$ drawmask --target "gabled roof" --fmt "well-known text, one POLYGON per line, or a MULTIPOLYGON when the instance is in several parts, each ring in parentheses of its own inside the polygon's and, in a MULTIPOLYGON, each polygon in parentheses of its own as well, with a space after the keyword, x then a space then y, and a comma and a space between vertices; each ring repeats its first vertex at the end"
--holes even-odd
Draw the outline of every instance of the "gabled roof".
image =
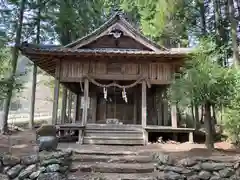
POLYGON ((117 12, 107 21, 101 26, 89 34, 65 46, 67 48, 78 49, 82 48, 88 44, 89 44, 100 38, 105 35, 108 35, 113 29, 117 28, 124 32, 124 34, 132 38, 139 43, 151 50, 156 52, 168 50, 164 47, 157 44, 144 36, 129 23, 123 16, 120 12, 117 12))

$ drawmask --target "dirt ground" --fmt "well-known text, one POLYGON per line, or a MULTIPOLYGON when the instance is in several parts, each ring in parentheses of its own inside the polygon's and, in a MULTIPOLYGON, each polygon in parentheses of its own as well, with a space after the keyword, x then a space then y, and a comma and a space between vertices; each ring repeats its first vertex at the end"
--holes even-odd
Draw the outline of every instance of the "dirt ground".
MULTIPOLYGON (((214 144, 216 149, 212 152, 208 151, 203 144, 177 143, 167 143, 163 144, 157 143, 153 144, 149 144, 146 146, 110 146, 88 145, 81 145, 74 143, 60 143, 59 148, 65 149, 69 148, 76 149, 80 151, 114 151, 121 152, 123 151, 136 152, 140 154, 159 152, 163 152, 171 154, 176 157, 184 157, 201 156, 205 157, 212 156, 240 156, 240 149, 236 149, 230 144, 226 142, 219 142, 214 144)), ((0 135, 0 153, 11 153, 17 156, 25 155, 31 153, 36 153, 36 148, 35 139, 36 139, 34 131, 26 131, 22 132, 17 132, 10 136, 4 135, 0 135)))

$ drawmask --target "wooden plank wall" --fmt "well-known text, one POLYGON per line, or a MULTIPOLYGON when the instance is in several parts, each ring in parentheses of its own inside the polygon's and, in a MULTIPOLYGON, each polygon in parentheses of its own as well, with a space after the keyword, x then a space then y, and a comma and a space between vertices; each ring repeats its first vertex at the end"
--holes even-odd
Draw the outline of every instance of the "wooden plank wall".
POLYGON ((118 77, 117 80, 127 80, 129 77, 132 80, 137 79, 141 75, 158 83, 155 84, 162 84, 170 82, 176 66, 174 64, 164 63, 134 64, 136 63, 119 63, 93 62, 89 62, 67 61, 62 61, 62 65, 61 78, 62 81, 74 81, 74 79, 81 78, 83 75, 88 74, 97 78, 101 80, 101 77, 106 77, 102 79, 118 77))

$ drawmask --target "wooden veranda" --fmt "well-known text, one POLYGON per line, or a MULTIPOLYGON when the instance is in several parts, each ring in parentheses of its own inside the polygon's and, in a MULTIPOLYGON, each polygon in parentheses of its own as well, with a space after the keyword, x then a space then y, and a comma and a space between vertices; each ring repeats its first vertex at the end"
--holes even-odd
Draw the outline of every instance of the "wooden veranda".
MULTIPOLYGON (((148 132, 156 131, 159 132, 185 132, 190 134, 191 141, 192 137, 193 128, 179 127, 176 105, 172 104, 170 105, 166 97, 166 91, 168 86, 174 77, 174 73, 181 67, 188 52, 177 49, 167 49, 156 44, 142 35, 120 14, 118 12, 100 27, 88 35, 65 46, 58 46, 36 45, 27 43, 23 43, 20 49, 23 54, 45 71, 55 78, 54 100, 53 105, 52 124, 58 124, 62 130, 66 130, 70 129, 79 131, 79 143, 85 143, 108 144, 144 144, 147 142, 148 132), (75 95, 74 106, 74 112, 72 117, 61 120, 58 113, 59 88, 61 83, 75 95)), ((62 107, 63 111, 67 109, 62 107)))

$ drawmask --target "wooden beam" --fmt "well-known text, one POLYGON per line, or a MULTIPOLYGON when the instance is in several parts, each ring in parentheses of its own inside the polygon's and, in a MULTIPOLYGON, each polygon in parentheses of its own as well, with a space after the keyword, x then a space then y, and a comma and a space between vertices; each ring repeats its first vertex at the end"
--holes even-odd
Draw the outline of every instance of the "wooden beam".
POLYGON ((82 124, 85 126, 87 123, 88 107, 89 101, 88 103, 89 91, 89 82, 87 78, 85 78, 84 81, 84 104, 83 109, 82 124))
POLYGON ((147 97, 146 86, 146 81, 143 81, 142 84, 142 106, 141 110, 142 109, 141 115, 142 119, 141 117, 142 123, 142 127, 143 127, 145 128, 147 124, 147 100, 146 95, 147 97))
POLYGON ((59 62, 56 68, 56 71, 54 85, 55 83, 54 92, 53 108, 52 115, 52 122, 50 122, 54 125, 56 124, 58 116, 58 107, 59 93, 60 83, 59 79, 60 71, 60 64, 59 62))
POLYGON ((66 113, 67 98, 67 89, 64 85, 63 88, 62 102, 61 105, 62 103, 61 107, 62 105, 61 110, 61 124, 64 124, 65 123, 66 113))
POLYGON ((172 127, 177 128, 177 110, 176 105, 171 105, 171 123, 172 127))

